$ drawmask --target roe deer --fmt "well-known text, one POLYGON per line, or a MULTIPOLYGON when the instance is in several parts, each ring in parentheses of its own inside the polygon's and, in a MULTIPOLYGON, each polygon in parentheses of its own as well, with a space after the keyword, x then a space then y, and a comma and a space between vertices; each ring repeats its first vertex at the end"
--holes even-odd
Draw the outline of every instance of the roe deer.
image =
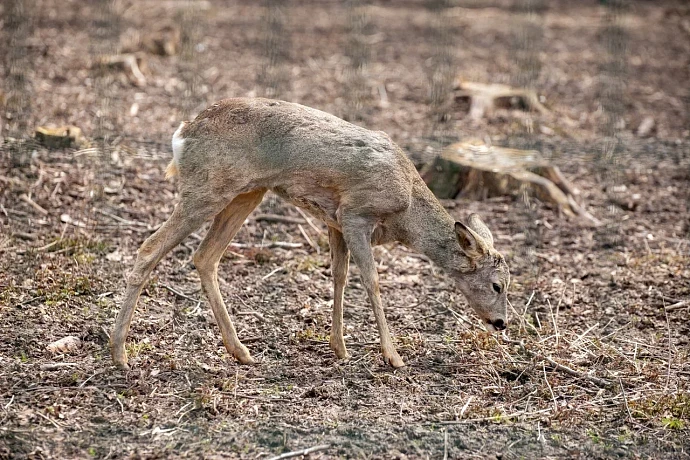
POLYGON ((194 121, 182 123, 172 137, 173 159, 166 171, 166 176, 179 175, 179 201, 169 219, 142 244, 128 281, 123 301, 111 338, 112 358, 119 367, 127 368, 127 358, 124 345, 138 297, 152 269, 165 255, 207 220, 214 216, 212 225, 193 258, 227 351, 244 365, 254 362, 248 350, 239 340, 220 293, 217 276, 219 261, 237 231, 268 189, 325 222, 328 227, 334 285, 334 303, 330 345, 339 359, 348 357, 343 335, 343 295, 351 255, 358 267, 374 313, 384 359, 395 368, 405 365, 393 345, 382 307, 372 245, 396 241, 424 254, 451 276, 470 304, 492 331, 506 328, 506 292, 510 275, 505 259, 494 249, 492 234, 476 214, 470 216, 466 225, 455 221, 432 194, 402 150, 383 132, 370 131, 323 112, 293 103, 256 98, 235 98, 220 101, 199 114, 194 121))

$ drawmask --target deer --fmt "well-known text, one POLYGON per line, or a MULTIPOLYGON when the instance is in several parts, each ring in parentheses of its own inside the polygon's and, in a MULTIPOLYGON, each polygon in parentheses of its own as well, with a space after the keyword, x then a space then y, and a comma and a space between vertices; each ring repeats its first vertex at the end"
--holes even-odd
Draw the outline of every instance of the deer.
POLYGON ((269 190, 324 222, 328 228, 334 295, 329 344, 338 359, 349 359, 343 333, 343 299, 351 257, 357 266, 374 315, 384 361, 396 369, 406 365, 394 346, 383 310, 373 246, 396 241, 426 256, 446 272, 490 332, 504 330, 507 325, 507 291, 511 277, 505 258, 495 249, 493 235, 477 214, 470 214, 466 224, 454 220, 425 184, 411 160, 384 132, 368 130, 327 113, 295 103, 259 98, 228 98, 211 105, 190 122, 182 122, 172 137, 173 158, 166 170, 166 179, 178 175, 179 200, 170 216, 141 246, 129 276, 110 340, 112 359, 122 369, 129 369, 125 344, 138 298, 152 270, 163 257, 212 217, 214 221, 193 256, 193 262, 228 353, 242 364, 253 364, 254 360, 246 346, 241 343, 219 290, 218 267, 223 254, 243 223, 269 190))

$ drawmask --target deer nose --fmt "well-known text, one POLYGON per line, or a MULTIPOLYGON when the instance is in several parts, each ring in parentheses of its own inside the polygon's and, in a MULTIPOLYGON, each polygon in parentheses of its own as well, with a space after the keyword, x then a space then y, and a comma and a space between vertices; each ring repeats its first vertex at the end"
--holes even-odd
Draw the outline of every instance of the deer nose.
POLYGON ((499 319, 495 320, 491 323, 496 330, 502 330, 506 329, 506 325, 503 319, 499 319))

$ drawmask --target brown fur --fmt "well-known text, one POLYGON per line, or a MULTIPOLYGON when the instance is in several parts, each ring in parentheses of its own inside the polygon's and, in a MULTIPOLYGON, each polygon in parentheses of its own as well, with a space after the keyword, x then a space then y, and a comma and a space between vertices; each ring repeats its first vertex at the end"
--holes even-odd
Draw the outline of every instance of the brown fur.
POLYGON ((217 282, 217 265, 224 250, 246 217, 268 190, 305 209, 329 225, 335 295, 333 320, 330 343, 337 356, 344 359, 348 355, 343 338, 342 295, 346 282, 349 254, 358 266, 373 308, 385 360, 396 367, 404 365, 393 345, 382 308, 372 245, 398 241, 425 254, 457 281, 457 286, 480 317, 493 327, 503 328, 506 320, 506 291, 509 281, 509 272, 504 260, 494 248, 492 235, 477 215, 470 216, 467 225, 455 222, 429 190, 406 155, 385 133, 369 131, 317 110, 291 103, 262 99, 237 98, 222 100, 199 114, 194 121, 182 125, 179 136, 185 140, 181 154, 167 168, 165 177, 179 176, 180 201, 169 220, 143 244, 131 275, 111 343, 114 362, 124 367, 127 361, 124 344, 139 293, 152 268, 170 249, 214 215, 214 223, 194 259, 228 351, 242 363, 254 362, 246 348, 239 341, 221 298, 217 282))

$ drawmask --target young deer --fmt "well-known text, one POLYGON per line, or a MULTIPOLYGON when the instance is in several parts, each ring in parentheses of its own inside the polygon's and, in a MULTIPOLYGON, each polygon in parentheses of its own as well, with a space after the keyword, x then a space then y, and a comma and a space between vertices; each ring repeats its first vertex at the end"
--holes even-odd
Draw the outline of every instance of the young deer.
POLYGON ((326 222, 328 227, 334 285, 334 305, 330 345, 339 359, 348 357, 343 335, 343 295, 351 255, 361 272, 361 277, 373 309, 384 359, 395 368, 405 365, 393 345, 382 307, 372 245, 396 241, 424 254, 453 277, 470 304, 492 331, 506 328, 506 292, 509 282, 509 272, 505 259, 494 249, 492 234, 476 214, 470 216, 467 225, 454 221, 427 187, 406 155, 385 133, 366 130, 326 113, 293 103, 255 98, 225 99, 206 109, 191 122, 183 122, 172 137, 173 159, 166 172, 167 177, 179 175, 180 200, 169 219, 143 243, 127 283, 126 293, 111 338, 112 358, 117 365, 127 368, 127 358, 124 345, 138 297, 152 269, 166 254, 211 217, 215 220, 193 259, 228 352, 244 365, 254 362, 248 350, 239 340, 220 293, 217 278, 218 262, 237 231, 268 189, 326 222))

